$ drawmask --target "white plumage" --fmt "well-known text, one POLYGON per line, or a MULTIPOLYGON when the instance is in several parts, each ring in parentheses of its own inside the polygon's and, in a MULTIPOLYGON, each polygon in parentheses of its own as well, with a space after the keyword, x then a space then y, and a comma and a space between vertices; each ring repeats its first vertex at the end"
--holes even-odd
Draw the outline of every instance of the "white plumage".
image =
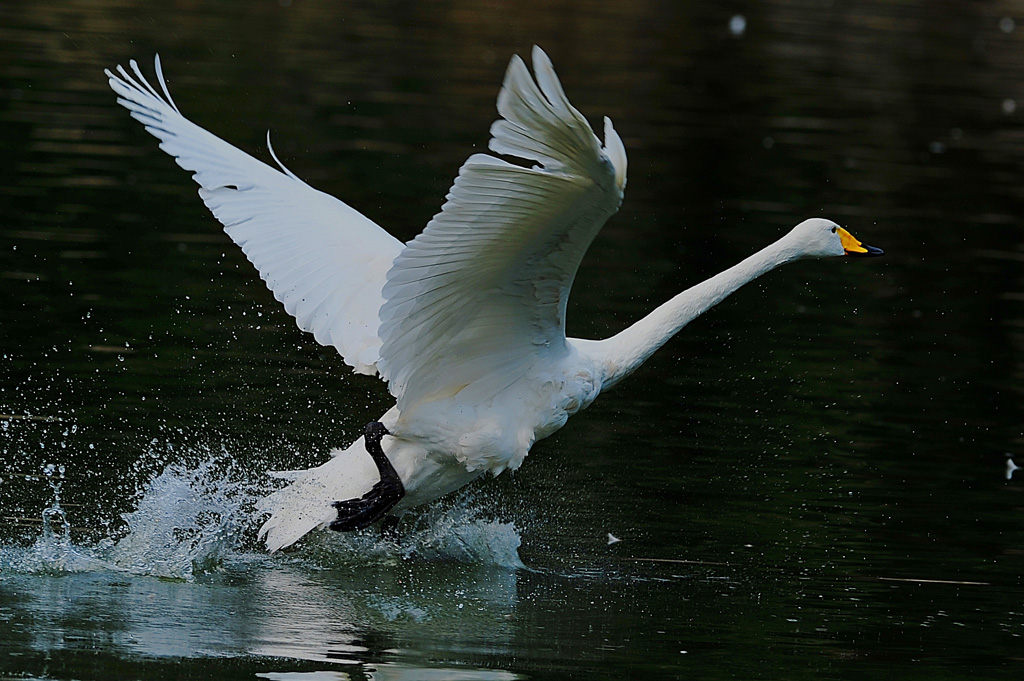
MULTIPOLYGON (((406 489, 397 511, 438 498, 483 474, 518 468, 534 442, 562 427, 569 416, 590 404, 599 392, 631 372, 685 324, 749 280, 782 263, 802 257, 871 252, 829 220, 807 220, 782 239, 733 268, 685 292, 613 338, 597 342, 565 337, 566 300, 583 254, 607 218, 618 209, 626 182, 625 147, 606 118, 603 144, 566 97, 545 53, 533 48, 533 76, 519 57, 512 58, 498 100, 500 119, 491 126, 490 150, 529 162, 524 166, 487 154, 473 154, 461 168, 441 210, 415 239, 404 245, 349 206, 305 184, 283 166, 279 172, 186 120, 171 100, 157 59, 156 72, 162 94, 149 84, 136 66, 106 73, 119 101, 199 183, 201 197, 298 324, 323 344, 334 346, 356 372, 381 375, 397 403, 380 419, 390 433, 381 444, 406 489)), ((277 551, 337 517, 331 502, 360 497, 379 479, 361 438, 319 467, 294 474, 290 485, 264 499, 258 507, 271 515, 261 530, 269 550, 277 551)))

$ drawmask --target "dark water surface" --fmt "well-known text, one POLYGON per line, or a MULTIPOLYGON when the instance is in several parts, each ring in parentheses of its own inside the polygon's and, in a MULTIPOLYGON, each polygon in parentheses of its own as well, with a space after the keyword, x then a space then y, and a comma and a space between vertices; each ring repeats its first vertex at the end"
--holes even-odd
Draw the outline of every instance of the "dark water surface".
POLYGON ((1024 477, 1007 478, 1007 453, 1024 452, 1024 233, 1024 6, 1014 2, 779 0, 758 3, 548 2, 15 2, 0 8, 0 678, 440 679, 676 678, 855 679, 1020 678, 1024 670, 1024 477), (437 209, 462 160, 484 147, 506 61, 537 42, 549 52, 572 102, 594 123, 611 116, 630 155, 626 200, 587 254, 569 306, 571 335, 603 338, 674 294, 771 242, 805 216, 830 216, 888 254, 872 261, 801 261, 753 283, 686 329, 638 372, 536 448, 517 475, 486 480, 409 520, 402 543, 321 535, 293 554, 267 557, 254 541, 253 501, 271 488, 264 471, 317 464, 390 405, 384 385, 349 373, 335 353, 300 332, 202 205, 190 180, 115 102, 101 69, 160 52, 172 93, 186 116, 265 161, 267 127, 284 162, 305 181, 338 196, 404 240, 416 234, 437 209))

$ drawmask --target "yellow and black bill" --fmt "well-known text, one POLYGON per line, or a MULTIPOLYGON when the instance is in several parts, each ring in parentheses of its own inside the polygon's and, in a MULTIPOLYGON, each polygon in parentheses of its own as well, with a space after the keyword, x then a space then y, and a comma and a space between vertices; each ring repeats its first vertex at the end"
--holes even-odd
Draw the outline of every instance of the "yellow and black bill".
POLYGON ((840 236, 843 247, 847 256, 863 257, 880 256, 885 253, 882 249, 864 244, 858 240, 849 232, 842 228, 838 228, 837 231, 840 236))

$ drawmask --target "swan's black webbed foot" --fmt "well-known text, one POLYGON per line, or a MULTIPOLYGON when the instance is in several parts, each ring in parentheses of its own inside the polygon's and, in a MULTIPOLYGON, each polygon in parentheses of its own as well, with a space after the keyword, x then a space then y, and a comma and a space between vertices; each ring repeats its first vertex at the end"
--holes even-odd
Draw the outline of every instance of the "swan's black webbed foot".
POLYGON ((366 427, 364 438, 366 451, 370 454, 376 465, 381 479, 365 494, 360 498, 338 501, 332 504, 338 511, 338 518, 329 525, 330 529, 337 531, 352 531, 366 528, 387 514, 405 494, 404 486, 393 466, 382 450, 381 443, 383 436, 390 433, 380 422, 370 422, 366 427))

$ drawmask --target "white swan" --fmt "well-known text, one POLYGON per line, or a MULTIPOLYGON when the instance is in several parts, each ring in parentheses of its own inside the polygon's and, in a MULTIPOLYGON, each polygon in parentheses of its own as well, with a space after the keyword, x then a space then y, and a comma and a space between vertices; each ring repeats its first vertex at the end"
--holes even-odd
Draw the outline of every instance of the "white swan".
POLYGON ((807 219, 773 244, 731 268, 679 294, 621 333, 600 342, 565 337, 566 300, 583 254, 607 218, 618 209, 627 179, 624 146, 606 117, 603 146, 583 116, 570 105, 544 51, 533 48, 533 77, 518 55, 511 60, 496 104, 501 118, 492 125, 489 148, 496 153, 530 161, 530 168, 478 152, 465 161, 441 210, 415 239, 404 245, 354 209, 302 182, 273 156, 281 171, 262 163, 185 119, 169 96, 158 57, 155 64, 160 93, 146 81, 135 62, 106 75, 120 102, 197 181, 201 198, 256 267, 279 302, 322 344, 333 345, 357 372, 383 378, 397 402, 363 437, 319 467, 291 474, 292 484, 260 501, 259 509, 271 515, 260 530, 270 552, 289 546, 315 528, 354 529, 453 491, 484 474, 518 468, 534 443, 558 430, 570 417, 638 367, 681 328, 747 282, 780 265, 803 257, 881 254, 826 219, 807 219))

